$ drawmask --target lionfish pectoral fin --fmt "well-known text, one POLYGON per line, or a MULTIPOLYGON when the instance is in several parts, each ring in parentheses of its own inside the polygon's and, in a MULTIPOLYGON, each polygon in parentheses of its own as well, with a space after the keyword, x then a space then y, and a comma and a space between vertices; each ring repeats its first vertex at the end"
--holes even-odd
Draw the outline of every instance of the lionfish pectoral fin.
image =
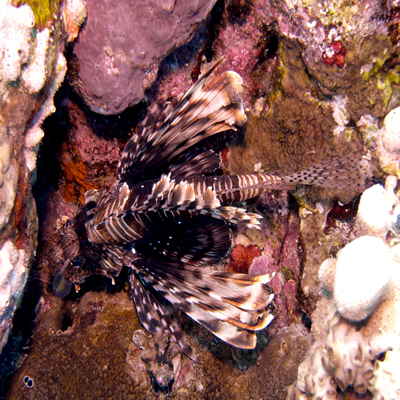
POLYGON ((235 347, 243 349, 254 349, 257 342, 256 331, 263 329, 272 321, 273 317, 272 315, 267 313, 263 319, 263 323, 256 329, 250 329, 242 327, 239 327, 229 321, 220 320, 211 313, 201 308, 196 307, 191 311, 186 313, 192 318, 223 341, 235 347))
POLYGON ((266 309, 273 297, 264 282, 272 277, 270 275, 255 277, 249 276, 247 280, 244 274, 234 274, 214 272, 202 267, 178 268, 171 265, 149 262, 146 258, 135 263, 138 273, 152 290, 205 327, 207 329, 221 339, 239 348, 254 348, 256 339, 255 332, 266 327, 273 318, 266 309))
POLYGON ((131 273, 129 279, 132 296, 140 322, 147 331, 154 335, 160 334, 165 330, 169 330, 171 334, 184 353, 195 362, 200 363, 201 362, 187 342, 184 336, 178 319, 171 307, 174 307, 166 303, 165 300, 159 298, 155 292, 151 288, 143 286, 146 285, 135 273, 131 273))
POLYGON ((237 225, 242 225, 251 228, 260 229, 260 221, 263 217, 257 214, 249 212, 245 209, 231 206, 223 206, 213 209, 206 209, 200 210, 200 213, 204 215, 209 215, 216 219, 218 219, 237 225))
POLYGON ((216 170, 220 165, 220 157, 211 150, 207 150, 199 154, 185 154, 181 155, 174 159, 168 169, 170 172, 172 178, 187 178, 192 176, 201 175, 206 173, 210 173, 216 170))
POLYGON ((138 240, 135 245, 136 251, 149 259, 156 259, 163 263, 189 263, 193 265, 210 264, 217 262, 227 254, 231 244, 229 233, 229 228, 224 222, 216 220, 212 218, 184 212, 176 212, 172 213, 148 213, 147 217, 152 220, 153 224, 152 234, 144 237, 142 240, 138 240))
POLYGON ((358 192, 362 192, 371 185, 372 174, 367 161, 358 157, 351 158, 345 157, 334 157, 336 158, 326 160, 312 167, 282 178, 283 181, 293 183, 320 186, 346 190, 353 190, 358 192))

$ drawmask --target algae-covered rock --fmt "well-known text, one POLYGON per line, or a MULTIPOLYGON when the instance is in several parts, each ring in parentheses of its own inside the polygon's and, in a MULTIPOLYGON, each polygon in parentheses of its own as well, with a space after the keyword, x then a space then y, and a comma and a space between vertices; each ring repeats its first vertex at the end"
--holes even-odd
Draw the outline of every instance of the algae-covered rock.
POLYGON ((50 398, 60 395, 64 398, 82 398, 85 394, 95 398, 101 398, 125 396, 136 398, 143 386, 150 388, 150 380, 145 369, 134 362, 134 351, 131 340, 133 332, 140 326, 132 305, 130 297, 124 292, 113 294, 91 292, 84 296, 78 305, 74 302, 66 303, 54 297, 42 301, 37 318, 35 332, 32 339, 30 355, 14 376, 7 399, 50 398), (31 378, 34 384, 28 388, 25 382, 25 377, 31 378), (137 386, 131 375, 136 375, 137 386))

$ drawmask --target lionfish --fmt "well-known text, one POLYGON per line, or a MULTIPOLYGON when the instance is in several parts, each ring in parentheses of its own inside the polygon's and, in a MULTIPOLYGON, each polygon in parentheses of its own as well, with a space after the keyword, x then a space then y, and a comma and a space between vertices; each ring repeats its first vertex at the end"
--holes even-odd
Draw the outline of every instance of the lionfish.
POLYGON ((360 169, 356 160, 336 158, 290 176, 280 176, 263 173, 242 175, 211 175, 219 167, 220 157, 211 150, 192 150, 201 140, 224 131, 235 130, 246 122, 242 101, 242 79, 236 72, 228 71, 212 79, 211 75, 224 59, 221 59, 205 72, 187 93, 169 103, 156 102, 123 150, 114 185, 106 189, 88 191, 85 195, 85 204, 73 219, 68 220, 61 229, 57 246, 63 262, 53 281, 53 291, 61 298, 68 293, 72 282, 77 286, 92 274, 103 275, 112 279, 119 275, 123 265, 130 268, 129 281, 132 295, 141 324, 152 334, 168 331, 184 353, 193 360, 198 361, 183 334, 178 315, 179 309, 224 341, 238 348, 253 349, 256 344, 256 332, 266 327, 274 317, 266 309, 274 297, 267 285, 273 274, 254 276, 246 274, 221 272, 208 268, 226 256, 231 246, 229 223, 259 229, 261 216, 232 205, 250 199, 269 189, 294 189, 297 184, 321 185, 363 191, 366 186, 366 171, 360 169))

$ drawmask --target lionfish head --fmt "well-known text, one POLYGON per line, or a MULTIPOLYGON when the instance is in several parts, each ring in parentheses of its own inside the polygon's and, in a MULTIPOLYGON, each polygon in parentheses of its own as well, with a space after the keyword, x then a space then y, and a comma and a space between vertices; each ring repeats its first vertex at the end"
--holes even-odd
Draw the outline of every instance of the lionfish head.
POLYGON ((57 271, 54 276, 52 283, 52 290, 57 297, 63 298, 69 294, 73 283, 76 285, 84 281, 85 276, 79 276, 83 274, 77 274, 76 271, 79 270, 83 272, 82 267, 85 263, 85 257, 82 251, 79 238, 75 228, 76 224, 75 219, 67 219, 62 221, 58 221, 58 233, 54 245, 54 263, 57 271))

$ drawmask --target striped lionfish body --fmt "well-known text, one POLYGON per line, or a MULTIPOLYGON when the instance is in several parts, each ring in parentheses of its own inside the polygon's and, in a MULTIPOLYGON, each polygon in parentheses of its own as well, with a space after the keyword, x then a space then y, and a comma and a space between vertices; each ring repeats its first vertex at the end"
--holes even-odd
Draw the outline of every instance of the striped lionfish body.
POLYGON ((363 190, 366 183, 366 173, 360 170, 353 160, 337 158, 296 174, 282 177, 265 174, 211 176, 212 172, 219 167, 219 157, 211 151, 193 150, 195 145, 208 136, 244 125, 246 119, 241 101, 242 79, 235 72, 226 72, 205 84, 221 60, 201 76, 200 80, 182 97, 169 104, 156 103, 138 130, 126 144, 119 165, 115 184, 110 189, 86 192, 84 208, 62 228, 59 243, 64 256, 63 266, 57 274, 53 289, 60 296, 66 295, 60 288, 68 281, 78 285, 90 274, 100 274, 111 278, 118 276, 124 264, 132 270, 129 278, 132 294, 141 323, 151 333, 156 334, 168 330, 184 352, 195 361, 195 355, 185 340, 177 316, 177 311, 181 310, 223 340, 237 347, 247 349, 254 348, 256 343, 255 332, 266 327, 273 318, 266 309, 273 297, 267 285, 273 275, 254 276, 214 271, 207 267, 221 260, 227 253, 231 245, 228 223, 239 224, 258 229, 261 216, 232 205, 256 196, 266 189, 293 189, 297 183, 314 184, 363 190))

